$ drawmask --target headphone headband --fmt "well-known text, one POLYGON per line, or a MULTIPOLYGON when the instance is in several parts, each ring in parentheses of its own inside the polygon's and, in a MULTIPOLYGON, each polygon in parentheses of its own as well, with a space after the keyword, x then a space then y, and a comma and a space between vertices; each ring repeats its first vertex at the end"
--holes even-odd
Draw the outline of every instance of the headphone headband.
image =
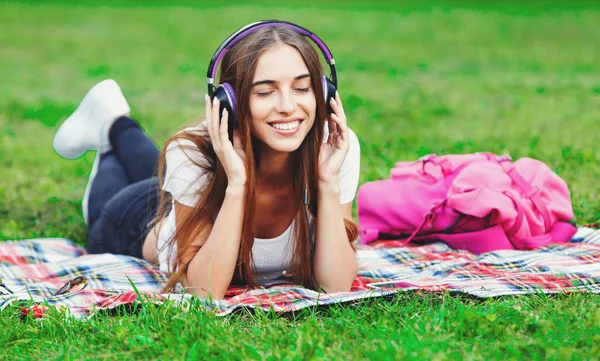
POLYGON ((337 75, 335 67, 335 62, 330 50, 322 40, 315 34, 305 28, 291 22, 275 20, 264 20, 247 25, 232 34, 227 38, 223 42, 217 49, 212 57, 207 70, 207 76, 208 94, 212 97, 214 93, 214 86, 217 69, 221 59, 227 50, 241 39, 254 32, 262 28, 269 27, 287 27, 295 31, 301 35, 308 37, 315 43, 322 53, 330 68, 331 81, 337 88, 337 75))

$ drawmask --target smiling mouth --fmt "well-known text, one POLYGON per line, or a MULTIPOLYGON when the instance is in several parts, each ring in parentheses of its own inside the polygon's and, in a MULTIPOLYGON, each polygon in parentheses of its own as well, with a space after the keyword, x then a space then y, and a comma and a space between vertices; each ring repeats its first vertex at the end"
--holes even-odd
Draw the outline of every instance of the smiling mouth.
POLYGON ((295 121, 283 123, 270 123, 269 125, 273 128, 277 130, 287 131, 294 130, 298 128, 301 122, 302 121, 297 120, 295 121))

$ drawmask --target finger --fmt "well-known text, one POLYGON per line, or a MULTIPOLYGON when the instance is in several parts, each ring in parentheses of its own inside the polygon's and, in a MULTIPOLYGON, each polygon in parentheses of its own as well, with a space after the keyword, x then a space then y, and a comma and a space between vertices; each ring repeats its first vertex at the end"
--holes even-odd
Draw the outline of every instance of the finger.
POLYGON ((342 122, 340 118, 340 117, 335 114, 331 114, 331 120, 334 122, 335 126, 335 134, 341 138, 344 142, 348 138, 347 133, 348 135, 347 128, 342 122))
POLYGON ((329 116, 328 123, 328 129, 329 131, 327 139, 327 143, 332 143, 334 140, 337 133, 337 126, 335 120, 332 118, 336 117, 337 119, 337 116, 333 113, 329 116))
POLYGON ((221 142, 224 145, 230 143, 228 135, 228 113, 227 109, 224 109, 222 113, 220 128, 220 134, 219 134, 221 142))
POLYGON ((330 104, 331 108, 333 111, 333 113, 339 114, 339 104, 335 99, 334 97, 330 99, 330 104))
POLYGON ((221 142, 219 135, 220 117, 219 111, 220 107, 220 103, 216 96, 213 100, 213 102, 211 112, 212 129, 214 138, 213 139, 214 145, 220 146, 221 142))
POLYGON ((330 133, 334 133, 337 132, 337 126, 336 122, 332 119, 332 116, 336 116, 335 113, 333 113, 328 120, 328 128, 330 133))
POLYGON ((340 128, 340 133, 341 131, 344 135, 344 137, 347 133, 347 120, 341 99, 339 95, 339 92, 336 91, 335 100, 336 98, 336 106, 339 110, 335 113, 337 114, 340 121, 339 124, 338 128, 340 128))
POLYGON ((331 105, 336 115, 337 114, 339 118, 340 116, 340 120, 343 120, 345 123, 345 112, 341 103, 341 100, 339 96, 339 93, 336 92, 336 97, 331 99, 331 105))
POLYGON ((343 105, 341 99, 339 95, 339 92, 336 91, 335 98, 336 102, 343 112, 343 105))

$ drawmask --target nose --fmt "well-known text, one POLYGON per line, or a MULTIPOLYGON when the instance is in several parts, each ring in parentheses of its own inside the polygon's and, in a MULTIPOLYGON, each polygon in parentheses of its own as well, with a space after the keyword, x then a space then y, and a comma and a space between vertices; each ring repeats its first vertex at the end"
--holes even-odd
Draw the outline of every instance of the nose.
POLYGON ((276 109, 279 113, 292 113, 295 109, 296 105, 293 96, 290 91, 284 90, 283 89, 280 93, 279 100, 276 109))

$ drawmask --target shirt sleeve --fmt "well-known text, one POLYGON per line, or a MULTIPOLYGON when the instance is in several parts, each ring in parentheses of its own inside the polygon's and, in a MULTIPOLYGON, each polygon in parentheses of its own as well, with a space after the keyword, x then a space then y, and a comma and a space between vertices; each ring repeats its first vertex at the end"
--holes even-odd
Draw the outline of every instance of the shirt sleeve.
POLYGON ((166 166, 166 170, 165 177, 162 189, 170 193, 174 200, 184 205, 191 207, 195 206, 198 200, 200 190, 207 181, 208 174, 197 164, 203 164, 204 157, 193 142, 187 139, 178 139, 171 142, 167 147, 165 158, 166 166))
POLYGON ((358 186, 360 170, 360 145, 356 134, 348 127, 349 134, 350 148, 342 165, 339 177, 340 199, 340 204, 345 204, 354 200, 358 186))

